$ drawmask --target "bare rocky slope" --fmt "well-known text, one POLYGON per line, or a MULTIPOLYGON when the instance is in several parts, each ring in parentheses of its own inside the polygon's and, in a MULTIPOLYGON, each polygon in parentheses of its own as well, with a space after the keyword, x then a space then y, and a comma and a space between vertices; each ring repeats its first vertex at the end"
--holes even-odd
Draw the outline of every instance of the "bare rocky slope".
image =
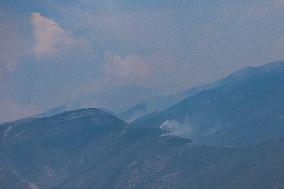
POLYGON ((101 110, 95 109, 83 109, 57 115, 53 117, 30 119, 0 125, 0 133, 2 137, 0 150, 1 154, 0 180, 1 188, 32 188, 52 189, 117 188, 211 188, 283 188, 284 164, 283 156, 284 152, 283 146, 284 142, 283 138, 275 138, 255 146, 245 148, 221 147, 206 145, 199 145, 190 140, 167 135, 163 130, 154 128, 131 128, 128 124, 113 116, 101 110))

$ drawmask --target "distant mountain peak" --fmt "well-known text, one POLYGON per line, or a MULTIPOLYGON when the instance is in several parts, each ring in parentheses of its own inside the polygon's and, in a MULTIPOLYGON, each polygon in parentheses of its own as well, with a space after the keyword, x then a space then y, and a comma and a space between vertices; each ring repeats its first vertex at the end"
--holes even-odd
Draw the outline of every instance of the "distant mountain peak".
POLYGON ((121 125, 127 126, 127 123, 113 115, 103 110, 95 108, 83 108, 85 109, 80 109, 68 111, 55 115, 49 117, 45 117, 52 120, 54 119, 56 120, 67 121, 82 119, 86 119, 91 118, 94 122, 95 120, 98 122, 110 121, 111 120, 117 122, 121 125))
POLYGON ((74 118, 87 117, 101 115, 109 115, 108 113, 100 109, 94 108, 82 108, 84 109, 79 109, 67 111, 50 117, 56 117, 63 116, 67 118, 74 118))
MULTIPOLYGON (((231 74, 225 78, 218 81, 214 84, 205 88, 200 92, 190 96, 163 110, 153 115, 148 114, 130 123, 135 127, 152 127, 157 128, 162 126, 166 121, 171 120, 176 123, 189 127, 188 135, 192 140, 200 143, 224 145, 245 145, 254 144, 272 137, 279 136, 284 132, 283 125, 283 120, 280 116, 283 114, 284 74, 284 61, 266 64, 256 67, 247 67, 231 74)), ((186 132, 182 128, 178 127, 178 134, 186 132)), ((176 132, 174 127, 173 133, 176 132)))

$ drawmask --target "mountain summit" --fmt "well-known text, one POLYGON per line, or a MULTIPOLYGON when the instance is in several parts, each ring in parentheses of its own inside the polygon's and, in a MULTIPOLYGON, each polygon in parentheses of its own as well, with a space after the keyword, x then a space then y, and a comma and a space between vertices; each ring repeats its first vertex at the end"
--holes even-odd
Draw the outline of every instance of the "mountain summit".
POLYGON ((245 145, 254 144, 282 134, 284 131, 283 123, 284 125, 284 62, 278 62, 265 65, 261 67, 252 67, 243 69, 230 75, 222 80, 218 81, 217 87, 205 89, 195 95, 191 96, 160 112, 155 114, 151 114, 136 120, 130 124, 134 127, 144 127, 157 128, 162 127, 168 129, 170 133, 182 128, 188 128, 187 136, 195 141, 208 144, 229 145, 245 145), (166 125, 173 122, 178 123, 175 125, 166 125))

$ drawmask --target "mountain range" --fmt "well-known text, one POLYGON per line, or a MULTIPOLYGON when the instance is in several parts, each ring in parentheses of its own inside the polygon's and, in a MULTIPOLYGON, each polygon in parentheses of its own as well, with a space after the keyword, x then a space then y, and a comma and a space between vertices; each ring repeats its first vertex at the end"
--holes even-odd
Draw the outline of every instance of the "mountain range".
POLYGON ((126 111, 137 104, 141 102, 146 100, 151 99, 158 95, 160 92, 143 87, 127 85, 114 86, 115 87, 99 91, 93 93, 76 99, 43 112, 32 116, 33 117, 41 117, 50 116, 62 113, 66 111, 77 110, 75 109, 89 108, 94 107, 102 109, 110 113, 115 114, 119 114, 122 112, 126 111), (119 101, 116 100, 119 99, 119 101))
POLYGON ((90 108, 68 111, 53 115, 43 115, 6 123, 0 125, 0 188, 9 189, 84 189, 93 188, 138 189, 143 188, 164 189, 183 188, 206 189, 262 189, 273 188, 280 189, 284 188, 284 86, 284 62, 277 62, 258 67, 251 67, 240 70, 217 82, 199 88, 188 96, 173 104, 128 123, 106 111, 94 108, 90 108))
POLYGON ((130 124, 134 127, 138 127, 163 128, 173 133, 178 135, 178 130, 186 128, 188 132, 182 132, 183 137, 188 137, 200 143, 222 145, 243 145, 256 144, 273 136, 280 136, 284 131, 284 62, 276 62, 260 67, 252 67, 243 69, 230 75, 221 81, 217 87, 203 90, 195 95, 190 96, 168 108, 159 112, 149 114, 136 120, 130 124))
MULTIPOLYGON (((211 83, 191 88, 172 94, 163 95, 159 95, 155 97, 137 104, 137 105, 134 106, 119 114, 117 115, 120 117, 124 120, 131 122, 139 118, 146 116, 146 115, 156 113, 166 109, 172 106, 180 101, 184 99, 195 95, 201 92, 202 91, 216 88, 221 87, 225 85, 232 84, 232 85, 240 80, 244 79, 246 79, 242 77, 245 75, 249 75, 250 70, 254 69, 254 67, 246 67, 233 73, 223 79, 218 80, 211 83)), ((278 62, 276 63, 271 63, 274 64, 279 64, 278 62)))
POLYGON ((283 188, 284 162, 283 158, 284 152, 283 147, 284 137, 273 138, 254 146, 244 148, 238 147, 222 147, 198 144, 191 140, 167 135, 162 129, 148 128, 133 128, 125 122, 101 110, 95 109, 82 109, 46 118, 37 118, 1 125, 1 158, 0 187, 7 189, 17 188, 21 189, 50 188, 58 189, 95 188, 193 188, 199 189, 208 188, 283 188))

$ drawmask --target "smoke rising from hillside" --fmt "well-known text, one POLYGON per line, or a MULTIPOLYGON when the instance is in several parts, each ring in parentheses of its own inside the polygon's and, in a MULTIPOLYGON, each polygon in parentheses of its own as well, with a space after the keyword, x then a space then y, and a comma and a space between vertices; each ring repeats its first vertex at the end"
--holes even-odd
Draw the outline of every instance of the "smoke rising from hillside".
POLYGON ((182 124, 177 121, 173 119, 172 120, 168 120, 164 121, 160 126, 160 130, 161 129, 167 132, 161 135, 162 136, 176 136, 184 138, 188 138, 192 131, 192 128, 187 124, 182 124))

